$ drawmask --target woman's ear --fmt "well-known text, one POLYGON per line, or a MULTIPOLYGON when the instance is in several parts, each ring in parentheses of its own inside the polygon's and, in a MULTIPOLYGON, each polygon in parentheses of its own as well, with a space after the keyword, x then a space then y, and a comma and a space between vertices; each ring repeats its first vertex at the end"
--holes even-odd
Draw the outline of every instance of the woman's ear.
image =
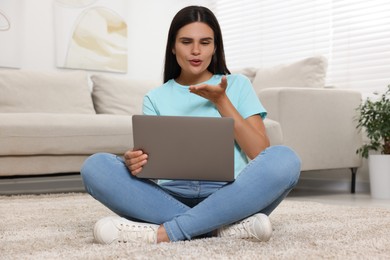
POLYGON ((172 54, 175 55, 176 55, 176 52, 174 48, 172 50, 172 54))

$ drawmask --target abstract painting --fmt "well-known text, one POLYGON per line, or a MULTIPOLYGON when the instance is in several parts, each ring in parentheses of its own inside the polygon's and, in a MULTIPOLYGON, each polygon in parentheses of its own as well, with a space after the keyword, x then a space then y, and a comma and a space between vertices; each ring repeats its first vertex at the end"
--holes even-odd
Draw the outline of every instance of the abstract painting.
POLYGON ((126 0, 55 0, 55 13, 56 61, 57 67, 66 68, 92 70, 111 72, 127 73, 127 62, 128 58, 127 43, 126 0))

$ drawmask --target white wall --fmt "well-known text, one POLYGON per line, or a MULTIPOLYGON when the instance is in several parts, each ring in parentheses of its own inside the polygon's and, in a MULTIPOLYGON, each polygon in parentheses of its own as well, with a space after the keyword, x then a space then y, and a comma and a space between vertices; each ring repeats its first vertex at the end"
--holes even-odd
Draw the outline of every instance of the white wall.
MULTIPOLYGON (((140 1, 132 0, 128 0, 128 15, 127 19, 128 23, 128 77, 138 79, 145 79, 158 80, 162 79, 162 73, 167 34, 171 20, 178 10, 185 6, 193 4, 208 6, 211 1, 207 0, 196 1, 192 0, 166 0, 162 1, 152 0, 144 0, 140 1)), ((23 0, 24 6, 24 10, 22 10, 24 27, 24 33, 22 37, 21 50, 21 68, 28 69, 40 69, 57 70, 55 63, 55 46, 53 10, 53 4, 54 0, 34 0, 36 1, 23 0)))

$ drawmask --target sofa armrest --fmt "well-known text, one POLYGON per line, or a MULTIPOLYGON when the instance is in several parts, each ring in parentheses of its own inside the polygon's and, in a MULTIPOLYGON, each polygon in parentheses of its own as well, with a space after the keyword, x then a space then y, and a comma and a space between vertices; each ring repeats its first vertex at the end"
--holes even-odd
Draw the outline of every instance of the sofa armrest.
POLYGON ((264 121, 264 123, 266 130, 270 143, 270 145, 279 145, 283 144, 283 136, 280 124, 277 122, 268 118, 267 117, 264 121))
POLYGON ((362 140, 362 136, 356 128, 356 123, 355 119, 357 112, 356 108, 361 104, 361 93, 353 90, 316 88, 273 88, 263 90, 259 93, 259 97, 262 103, 267 110, 269 118, 280 123, 283 134, 283 144, 291 147, 298 153, 302 160, 302 170, 332 169, 357 167, 361 165, 361 159, 356 153, 356 149, 361 146, 362 140))

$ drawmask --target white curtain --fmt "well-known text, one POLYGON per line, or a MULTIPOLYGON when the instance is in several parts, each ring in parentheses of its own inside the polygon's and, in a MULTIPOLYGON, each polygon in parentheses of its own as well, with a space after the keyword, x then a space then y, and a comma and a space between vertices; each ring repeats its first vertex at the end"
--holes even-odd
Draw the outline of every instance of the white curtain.
POLYGON ((260 0, 216 0, 215 11, 221 25, 224 37, 225 48, 229 68, 236 69, 247 67, 265 67, 292 62, 314 55, 322 55, 328 58, 329 65, 327 79, 327 85, 344 88, 353 88, 369 93, 385 90, 390 81, 390 1, 378 0, 369 1, 365 0, 286 0, 282 1, 260 0))

